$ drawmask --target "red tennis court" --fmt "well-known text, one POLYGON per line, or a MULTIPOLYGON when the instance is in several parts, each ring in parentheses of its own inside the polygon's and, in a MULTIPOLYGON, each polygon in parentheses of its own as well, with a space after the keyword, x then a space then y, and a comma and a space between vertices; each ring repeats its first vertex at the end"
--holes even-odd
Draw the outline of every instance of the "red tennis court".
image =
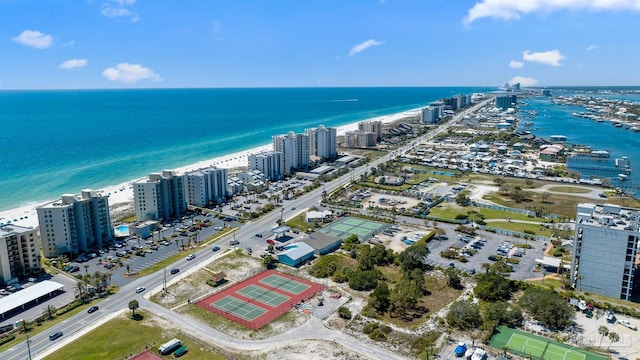
POLYGON ((227 318, 255 330, 261 328, 292 308, 301 301, 312 297, 317 293, 323 290, 325 286, 272 270, 268 270, 261 273, 197 302, 197 306, 227 318))

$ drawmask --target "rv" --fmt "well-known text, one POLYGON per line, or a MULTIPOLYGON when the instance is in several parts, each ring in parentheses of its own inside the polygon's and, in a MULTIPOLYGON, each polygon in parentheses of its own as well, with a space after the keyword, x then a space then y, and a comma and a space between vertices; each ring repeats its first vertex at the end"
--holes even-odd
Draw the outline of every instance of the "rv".
POLYGON ((182 341, 175 338, 164 344, 159 347, 159 353, 162 355, 167 355, 172 353, 177 349, 182 346, 182 341))

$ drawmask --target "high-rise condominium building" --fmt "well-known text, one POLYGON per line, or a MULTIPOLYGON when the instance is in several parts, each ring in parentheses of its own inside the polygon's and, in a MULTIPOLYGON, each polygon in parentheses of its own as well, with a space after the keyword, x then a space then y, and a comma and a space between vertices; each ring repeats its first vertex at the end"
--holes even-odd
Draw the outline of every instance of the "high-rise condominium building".
POLYGON ((268 152, 256 154, 252 154, 248 156, 248 166, 249 170, 258 170, 270 181, 274 181, 282 179, 285 173, 284 154, 280 152, 272 151, 273 152, 268 152))
POLYGON ((135 212, 138 221, 168 219, 179 217, 187 211, 187 205, 185 191, 185 175, 178 175, 172 171, 164 171, 161 173, 150 173, 148 179, 133 183, 135 212))
POLYGON ((382 121, 378 120, 369 120, 367 121, 363 121, 358 123, 358 130, 365 132, 371 132, 375 134, 375 139, 377 142, 381 141, 382 137, 382 121))
POLYGON ((274 151, 283 153, 284 159, 284 172, 287 176, 297 169, 306 169, 310 163, 310 152, 309 137, 305 134, 297 134, 294 132, 290 132, 285 135, 277 135, 273 137, 273 145, 274 151))
POLYGON ((366 132, 358 130, 354 130, 352 131, 348 131, 345 133, 344 144, 345 147, 354 148, 361 148, 374 147, 376 144, 376 134, 372 132, 366 132))
POLYGON ((598 205, 590 203, 584 203, 577 206, 573 253, 570 278, 573 286, 579 290, 599 294, 618 299, 629 300, 638 283, 638 248, 640 233, 640 209, 625 208, 610 204, 598 205))
POLYGON ((10 224, 0 226, 0 281, 6 284, 9 280, 25 276, 31 271, 37 270, 41 268, 40 257, 40 245, 37 233, 37 228, 28 228, 10 224))
POLYGON ((186 189, 187 203, 194 206, 203 207, 213 204, 218 204, 223 203, 228 195, 227 190, 227 169, 222 169, 212 167, 185 173, 186 182, 186 189))
POLYGON ((324 159, 335 159, 337 156, 337 129, 332 127, 326 127, 322 125, 316 128, 306 129, 305 132, 309 139, 310 155, 314 155, 324 159))
POLYGON ((45 257, 54 257, 66 253, 76 254, 87 251, 93 247, 101 247, 105 244, 111 242, 113 238, 113 231, 109 211, 108 196, 103 196, 91 190, 83 190, 80 195, 62 195, 60 200, 49 203, 37 208, 39 227, 43 253, 45 257))

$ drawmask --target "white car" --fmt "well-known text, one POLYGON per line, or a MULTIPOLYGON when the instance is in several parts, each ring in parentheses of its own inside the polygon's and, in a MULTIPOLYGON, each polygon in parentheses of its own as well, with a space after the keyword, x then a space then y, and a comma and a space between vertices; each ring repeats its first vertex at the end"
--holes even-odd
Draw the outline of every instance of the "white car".
POLYGON ((619 323, 624 326, 635 331, 637 331, 637 326, 634 324, 626 320, 618 320, 619 323))
POLYGON ((191 254, 187 256, 186 259, 187 260, 191 260, 195 259, 196 255, 195 254, 191 254))
POLYGON ((144 286, 140 286, 136 288, 135 291, 136 293, 140 293, 145 291, 146 290, 144 286))

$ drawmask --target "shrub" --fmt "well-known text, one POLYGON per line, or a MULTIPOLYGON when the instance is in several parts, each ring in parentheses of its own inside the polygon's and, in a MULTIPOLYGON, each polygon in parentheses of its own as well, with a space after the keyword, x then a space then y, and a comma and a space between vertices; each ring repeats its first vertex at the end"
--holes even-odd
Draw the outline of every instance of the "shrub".
POLYGON ((338 311, 338 313, 339 317, 340 317, 347 320, 351 319, 352 315, 351 311, 347 307, 343 306, 341 306, 337 309, 338 311))
POLYGON ((379 328, 374 329, 369 335, 369 338, 376 341, 384 341, 388 340, 386 334, 379 328))
POLYGON ((456 259, 462 263, 467 263, 469 261, 467 257, 463 256, 460 256, 456 259))
POLYGON ((504 260, 508 263, 515 264, 519 264, 520 260, 513 258, 507 258, 504 260))

